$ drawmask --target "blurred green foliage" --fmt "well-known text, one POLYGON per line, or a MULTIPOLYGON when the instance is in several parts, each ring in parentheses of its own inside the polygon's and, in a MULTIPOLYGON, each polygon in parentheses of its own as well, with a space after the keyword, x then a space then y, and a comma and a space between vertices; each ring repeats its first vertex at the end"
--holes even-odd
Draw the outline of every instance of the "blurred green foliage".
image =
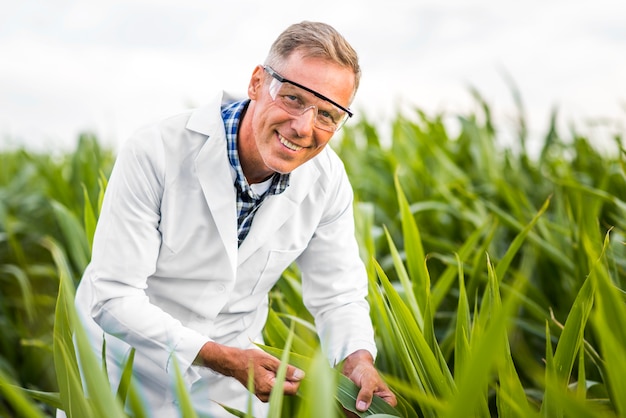
MULTIPOLYGON (((344 162, 354 188, 358 237, 369 272, 371 313, 379 348, 377 365, 401 400, 398 409, 403 416, 450 417, 459 415, 517 417, 540 416, 625 416, 626 388, 620 379, 626 372, 625 298, 626 276, 626 153, 622 133, 614 133, 614 153, 598 151, 593 139, 574 133, 565 139, 558 131, 555 115, 538 150, 528 150, 528 135, 523 118, 518 121, 516 151, 502 146, 488 106, 475 92, 479 112, 456 116, 459 134, 452 136, 443 115, 399 114, 391 124, 391 141, 384 141, 375 125, 364 119, 345 129, 332 144, 344 162)), ((74 152, 54 155, 19 150, 0 153, 0 380, 14 385, 0 387, 0 415, 10 415, 18 409, 26 416, 45 416, 53 413, 49 404, 68 406, 68 381, 61 385, 57 371, 73 367, 68 329, 73 329, 70 306, 56 304, 61 277, 75 285, 89 260, 91 240, 101 200, 114 159, 113 151, 103 149, 92 135, 82 135, 74 152), (53 347, 64 347, 63 355, 53 358, 53 347), (21 393, 15 386, 49 394, 21 393), (59 307, 70 311, 59 320, 59 307), (53 327, 65 329, 54 336, 53 327)), ((349 383, 320 368, 319 346, 302 300, 297 269, 293 266, 270 293, 272 310, 265 333, 267 349, 306 368, 313 364, 311 387, 303 386, 304 397, 289 399, 275 395, 271 405, 285 416, 315 416, 316 411, 339 411, 337 407, 307 404, 306 394, 324 393, 330 403, 354 400, 349 383), (291 354, 279 351, 287 345, 291 354)), ((79 408, 95 408, 110 401, 105 397, 79 408)), ((58 301, 68 301, 66 291, 58 301)))

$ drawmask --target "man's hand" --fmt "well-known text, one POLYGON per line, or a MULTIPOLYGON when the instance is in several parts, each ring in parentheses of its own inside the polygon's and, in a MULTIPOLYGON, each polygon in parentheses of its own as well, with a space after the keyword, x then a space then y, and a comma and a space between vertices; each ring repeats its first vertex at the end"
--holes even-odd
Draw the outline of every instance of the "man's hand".
POLYGON ((396 397, 389 389, 380 376, 374 365, 373 357, 367 350, 358 350, 347 357, 343 362, 342 373, 349 378, 360 388, 356 402, 356 409, 359 411, 366 411, 370 406, 374 395, 379 396, 390 405, 395 407, 397 403, 396 397))
MULTIPOLYGON (((212 342, 207 342, 200 351, 194 363, 208 367, 221 374, 234 377, 247 388, 249 373, 253 373, 254 393, 261 401, 267 402, 276 379, 276 373, 281 363, 279 359, 258 349, 241 349, 226 346, 212 342)), ((296 395, 300 382, 304 377, 304 371, 288 364, 283 389, 285 395, 296 395)))

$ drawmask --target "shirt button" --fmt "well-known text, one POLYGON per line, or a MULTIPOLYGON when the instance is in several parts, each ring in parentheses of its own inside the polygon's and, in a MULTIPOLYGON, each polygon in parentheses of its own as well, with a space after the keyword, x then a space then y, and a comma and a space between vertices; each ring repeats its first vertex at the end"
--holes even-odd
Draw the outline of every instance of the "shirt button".
POLYGON ((221 293, 223 293, 225 290, 225 286, 222 284, 221 284, 216 287, 216 292, 221 293))

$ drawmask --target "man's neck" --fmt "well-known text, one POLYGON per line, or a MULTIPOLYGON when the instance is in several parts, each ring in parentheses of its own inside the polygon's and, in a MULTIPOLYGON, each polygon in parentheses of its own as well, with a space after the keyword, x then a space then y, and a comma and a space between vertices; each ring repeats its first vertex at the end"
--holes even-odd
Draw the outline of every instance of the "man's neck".
POLYGON ((251 118, 252 112, 248 112, 249 108, 254 107, 255 102, 251 101, 248 106, 243 112, 241 117, 237 134, 237 149, 243 173, 247 180, 248 184, 253 184, 260 183, 267 180, 276 173, 266 167, 257 149, 257 146, 252 128, 251 118))

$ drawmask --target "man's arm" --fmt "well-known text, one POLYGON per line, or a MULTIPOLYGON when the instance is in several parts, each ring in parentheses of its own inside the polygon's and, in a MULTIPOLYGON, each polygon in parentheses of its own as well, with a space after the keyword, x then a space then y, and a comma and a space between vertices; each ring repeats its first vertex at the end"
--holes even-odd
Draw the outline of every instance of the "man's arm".
POLYGON ((88 300, 83 301, 85 315, 90 315, 104 331, 121 339, 130 345, 137 348, 158 367, 168 373, 174 374, 173 359, 177 360, 184 374, 188 370, 195 355, 208 338, 200 333, 182 325, 179 320, 152 303, 146 292, 148 277, 154 273, 162 242, 159 228, 165 173, 165 152, 157 127, 149 127, 141 130, 123 146, 118 155, 107 188, 94 239, 92 259, 80 285, 90 287, 88 300))
POLYGON ((305 304, 314 317, 319 336, 332 366, 342 363, 340 370, 360 388, 357 401, 357 410, 368 410, 374 395, 379 396, 392 405, 396 405, 396 399, 382 379, 374 366, 376 351, 373 328, 369 314, 369 306, 367 302, 368 280, 366 269, 359 255, 358 244, 355 237, 353 207, 353 192, 342 164, 337 156, 329 150, 328 155, 326 202, 324 214, 306 250, 297 261, 302 273, 303 295, 305 304))

